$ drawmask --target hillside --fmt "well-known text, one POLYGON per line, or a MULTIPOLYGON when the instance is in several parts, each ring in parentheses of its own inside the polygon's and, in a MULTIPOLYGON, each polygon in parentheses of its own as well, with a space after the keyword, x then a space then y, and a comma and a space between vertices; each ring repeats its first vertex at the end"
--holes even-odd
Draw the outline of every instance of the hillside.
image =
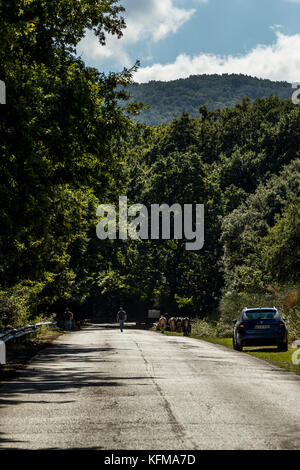
POLYGON ((133 100, 140 101, 150 106, 150 109, 143 110, 139 116, 138 120, 149 125, 157 125, 163 123, 169 123, 183 112, 187 111, 193 116, 199 116, 199 106, 206 105, 209 110, 219 108, 232 107, 246 96, 252 99, 265 97, 278 94, 279 98, 287 98, 291 97, 291 84, 284 82, 273 82, 269 80, 261 79, 243 75, 231 74, 232 75, 225 74, 221 75, 195 75, 185 79, 180 79, 168 82, 152 81, 148 83, 140 84, 135 83, 130 88, 130 92, 133 100))

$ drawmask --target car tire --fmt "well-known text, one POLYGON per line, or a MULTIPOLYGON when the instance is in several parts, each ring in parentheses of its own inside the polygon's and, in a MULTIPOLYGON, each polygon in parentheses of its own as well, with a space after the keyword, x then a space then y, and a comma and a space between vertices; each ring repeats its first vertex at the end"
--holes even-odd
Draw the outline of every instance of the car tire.
POLYGON ((233 346, 234 350, 241 351, 243 350, 243 346, 238 345, 235 341, 234 336, 233 339, 233 346))
POLYGON ((288 350, 288 342, 286 342, 288 341, 284 342, 278 345, 278 351, 283 352, 287 352, 288 350))

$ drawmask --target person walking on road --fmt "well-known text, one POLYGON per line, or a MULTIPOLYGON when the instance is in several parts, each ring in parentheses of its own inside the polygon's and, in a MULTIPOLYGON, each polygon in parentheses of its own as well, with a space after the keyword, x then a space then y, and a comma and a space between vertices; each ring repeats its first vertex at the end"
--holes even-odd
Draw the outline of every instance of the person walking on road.
POLYGON ((127 315, 123 308, 121 306, 120 309, 117 314, 117 321, 120 322, 120 329, 122 333, 123 331, 124 325, 124 321, 128 320, 127 319, 127 315))
POLYGON ((73 313, 71 312, 69 308, 68 307, 65 311, 64 315, 65 319, 65 329, 69 331, 73 330, 72 329, 72 321, 74 317, 73 313))

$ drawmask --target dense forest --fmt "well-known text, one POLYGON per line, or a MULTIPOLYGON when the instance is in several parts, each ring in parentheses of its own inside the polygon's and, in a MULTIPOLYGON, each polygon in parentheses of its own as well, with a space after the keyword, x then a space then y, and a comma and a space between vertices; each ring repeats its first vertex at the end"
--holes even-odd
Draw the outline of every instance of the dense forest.
POLYGON ((252 100, 259 98, 264 98, 271 95, 278 96, 283 99, 291 98, 291 84, 284 82, 275 82, 265 79, 261 79, 249 76, 234 74, 225 74, 221 75, 195 75, 185 79, 179 79, 167 82, 157 81, 152 81, 140 84, 135 83, 128 88, 132 96, 131 101, 143 102, 147 105, 147 109, 142 110, 140 114, 136 119, 148 125, 157 125, 170 122, 184 112, 189 112, 191 116, 195 117, 199 116, 199 106, 206 105, 209 111, 219 108, 232 107, 241 102, 242 98, 246 96, 252 100))
MULTIPOLYGON (((67 0, 25 2, 15 0, 1 5, 0 79, 6 82, 7 104, 0 107, 1 208, 0 217, 0 328, 19 325, 38 318, 46 318, 70 305, 77 315, 110 315, 122 304, 131 318, 143 318, 147 308, 158 304, 164 312, 211 319, 226 327, 242 306, 278 305, 287 316, 292 334, 299 330, 300 238, 300 107, 279 96, 256 97, 276 91, 290 95, 290 87, 241 76, 192 77, 184 82, 192 101, 192 114, 184 112, 167 124, 148 126, 134 119, 141 107, 137 104, 119 105, 128 99, 127 88, 132 94, 135 68, 107 75, 87 66, 76 55, 76 45, 83 36, 86 28, 94 29, 103 45, 108 32, 121 36, 124 24, 121 18, 122 11, 113 0, 70 4, 67 0), (101 240, 96 237, 96 208, 101 203, 118 204, 119 195, 127 195, 129 203, 205 204, 205 243, 201 251, 186 251, 183 240, 101 240), (197 88, 202 79, 201 98, 196 96, 192 84, 197 88), (218 95, 211 81, 218 82, 218 95)), ((169 120, 181 110, 179 104, 170 110, 169 120)), ((162 84, 165 89, 164 99, 168 100, 168 84, 162 84)), ((154 119, 163 120, 167 117, 164 111, 154 119)))

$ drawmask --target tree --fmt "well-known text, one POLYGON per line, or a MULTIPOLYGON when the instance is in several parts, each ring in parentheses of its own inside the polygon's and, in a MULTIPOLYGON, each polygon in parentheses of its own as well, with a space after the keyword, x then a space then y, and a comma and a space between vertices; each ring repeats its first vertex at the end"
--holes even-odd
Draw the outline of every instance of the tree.
POLYGON ((300 279, 300 199, 299 197, 290 202, 281 215, 277 215, 275 225, 269 229, 267 236, 262 239, 260 245, 262 249, 262 260, 266 267, 270 279, 278 283, 297 283, 300 279))

